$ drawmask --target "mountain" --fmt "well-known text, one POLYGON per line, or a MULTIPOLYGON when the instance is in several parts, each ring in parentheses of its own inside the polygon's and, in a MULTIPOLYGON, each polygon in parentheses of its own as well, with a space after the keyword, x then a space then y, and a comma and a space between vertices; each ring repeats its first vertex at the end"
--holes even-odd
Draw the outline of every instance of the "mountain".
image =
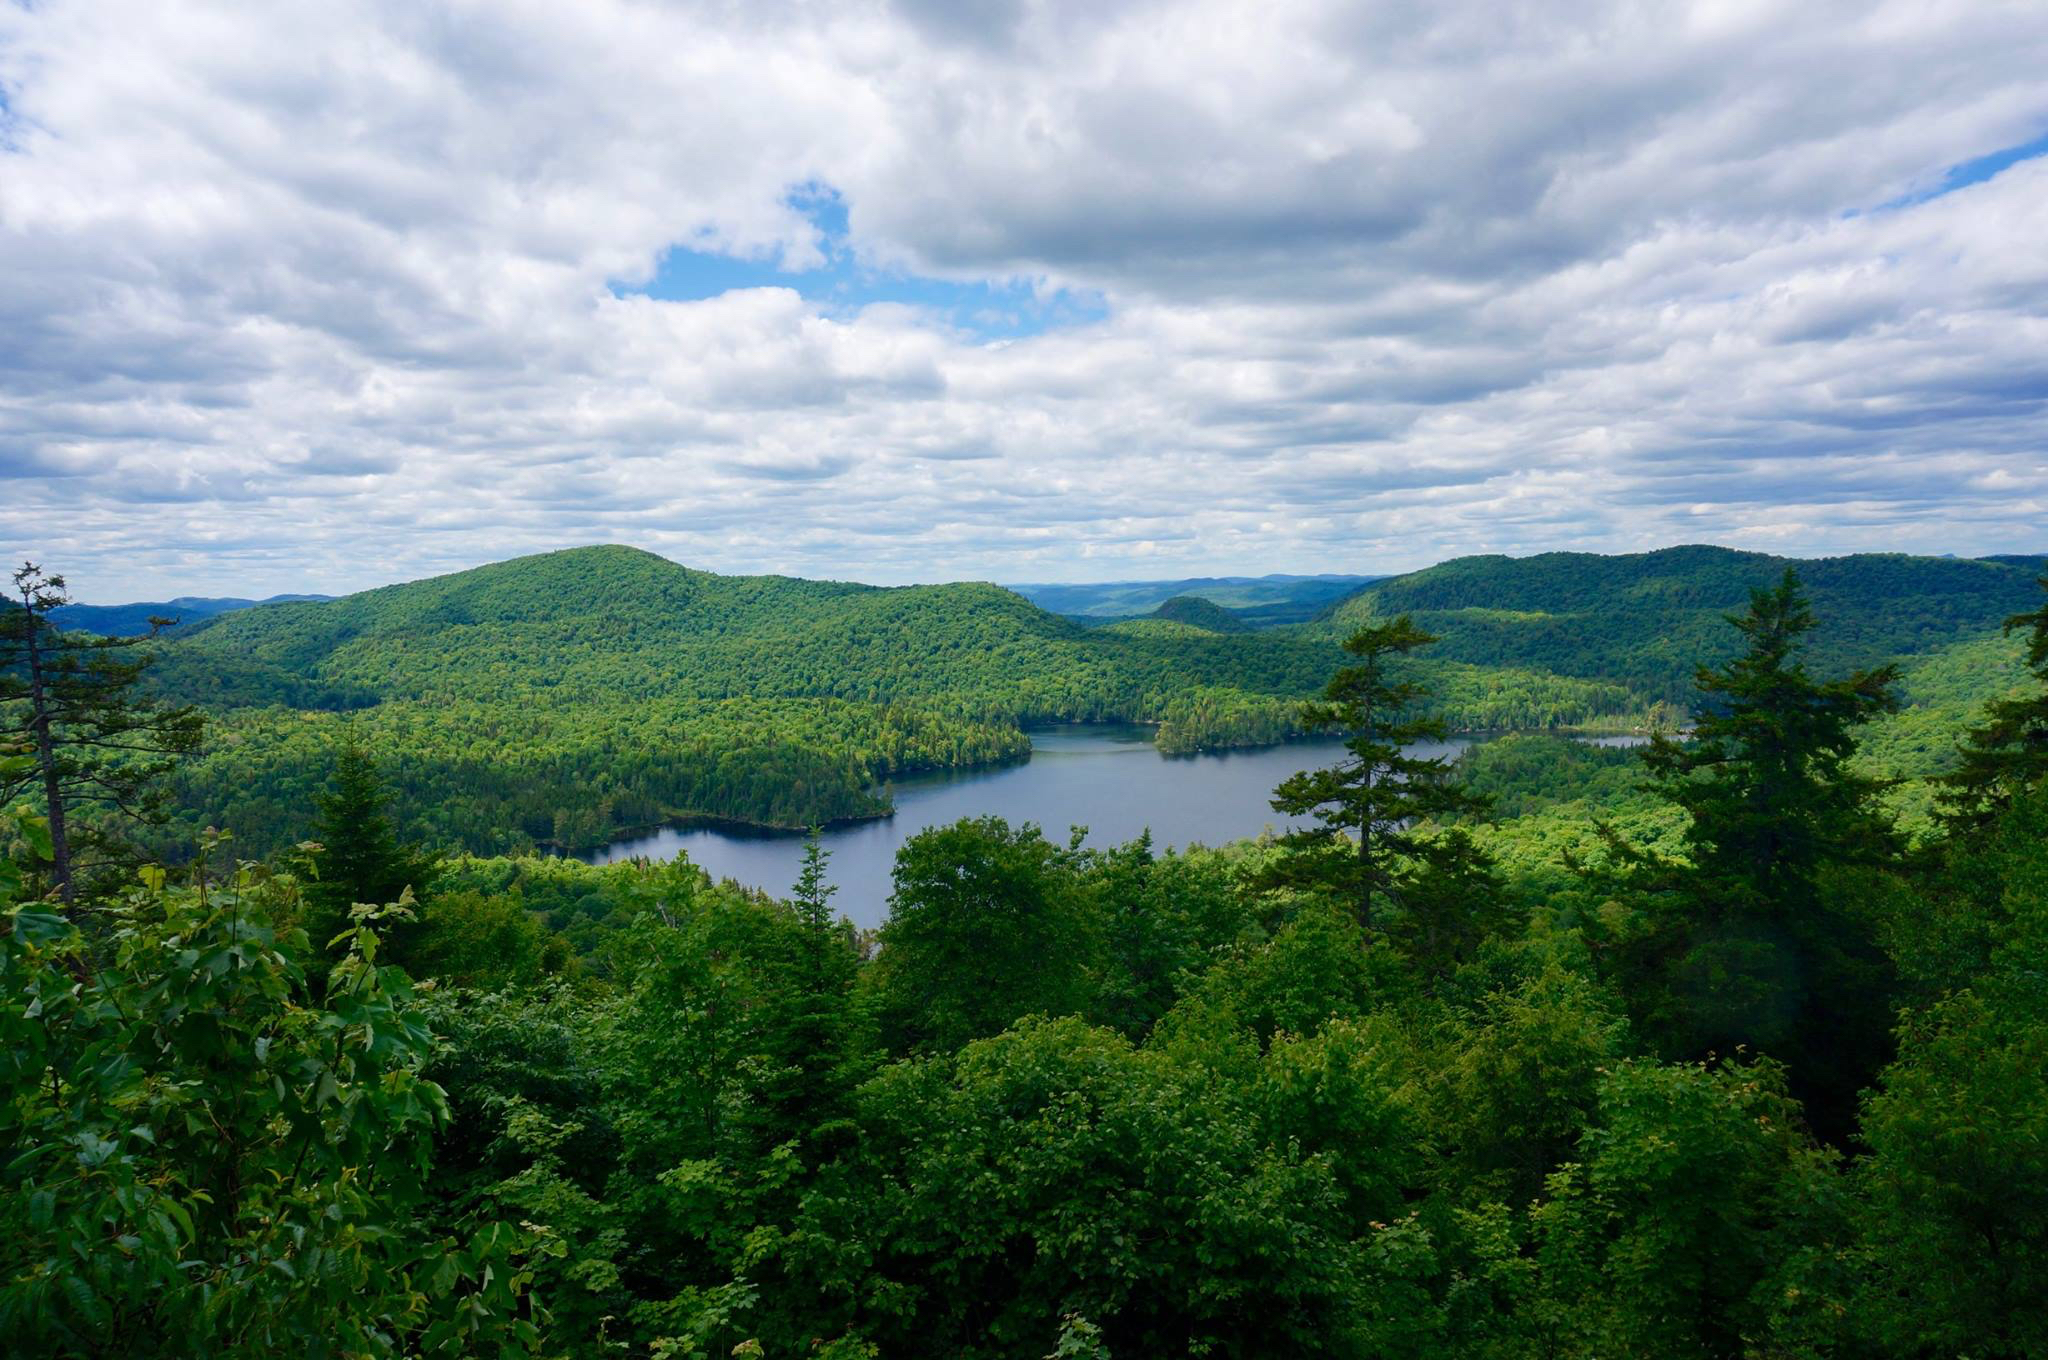
POLYGON ((1273 575, 1256 577, 1221 577, 1083 584, 1021 584, 1008 587, 1048 611, 1076 618, 1110 620, 1147 616, 1175 597, 1196 595, 1237 613, 1241 621, 1253 627, 1270 627, 1307 621, 1328 604, 1379 578, 1353 575, 1273 575))
POLYGON ((550 702, 672 698, 797 697, 889 702, 942 696, 1007 720, 1145 716, 1147 692, 1194 684, 1225 684, 1272 693, 1292 693, 1319 677, 1330 653, 1321 638, 1207 639, 1168 649, 1091 630, 988 583, 885 587, 769 576, 722 576, 693 570, 636 549, 611 545, 551 553, 321 602, 221 615, 198 625, 165 648, 173 666, 201 658, 224 669, 288 675, 385 699, 455 698, 494 702, 522 696, 550 702))
MULTIPOLYGON (((179 771, 185 838, 204 824, 231 826, 257 852, 304 837, 303 815, 343 739, 360 741, 384 764, 403 821, 430 840, 480 850, 594 847, 636 829, 699 815, 784 827, 887 813, 887 781, 903 773, 1019 759, 1030 749, 1022 725, 1051 720, 1154 722, 1167 752, 1272 743, 1297 733, 1299 705, 1343 659, 1336 642, 1361 620, 1408 611, 1445 640, 1413 665, 1440 716, 1459 729, 1640 725, 1658 704, 1689 704, 1692 666, 1725 653, 1733 633, 1722 620, 1789 565, 1785 559, 1708 547, 1620 557, 1467 558, 1366 586, 1309 623, 1244 632, 1241 612, 1205 597, 1168 597, 1149 616, 1101 626, 1060 616, 1007 589, 982 582, 900 587, 704 573, 628 547, 607 546, 540 555, 326 601, 270 604, 202 619, 159 642, 153 680, 171 697, 202 704, 211 714, 208 754, 179 771)), ((1823 624, 1812 656, 1816 670, 1882 662, 1993 634, 2004 617, 2036 604, 2031 574, 2006 564, 1877 555, 1799 563, 1823 624)))
POLYGON ((1804 561, 1710 546, 1684 546, 1647 553, 1612 556, 1559 552, 1518 559, 1501 556, 1465 557, 1368 586, 1327 610, 1320 625, 1341 633, 1369 618, 1411 613, 1419 624, 1443 638, 1430 654, 1485 666, 1512 666, 1625 684, 1643 701, 1690 702, 1695 666, 1716 662, 1733 649, 1734 635, 1724 619, 1745 607, 1750 590, 1774 583, 1788 567, 1798 570, 1818 621, 1809 652, 1809 666, 1821 672, 1884 664, 1997 630, 2007 616, 2039 606, 2033 572, 2005 563, 1875 553, 1804 561))
POLYGON ((189 823, 229 825, 260 847, 289 842, 305 833, 293 820, 331 765, 334 746, 351 733, 384 762, 404 819, 431 839, 486 850, 544 844, 583 849, 626 830, 699 814, 788 827, 888 811, 881 783, 902 772, 1021 758, 1030 747, 1018 724, 1043 719, 1158 721, 1191 745, 1287 727, 1288 701, 1325 675, 1336 654, 1325 637, 1123 637, 1084 627, 983 582, 896 588, 698 572, 635 549, 612 546, 545 554, 345 597, 217 615, 161 643, 155 681, 173 698, 202 703, 214 716, 208 756, 179 773, 189 823))
POLYGON ((1250 626, 1235 612, 1200 596, 1183 595, 1167 600, 1148 616, 1186 624, 1213 633, 1238 633, 1248 631, 1250 626))
POLYGON ((315 595, 283 594, 260 600, 225 597, 179 597, 168 601, 102 605, 69 604, 52 611, 51 617, 60 627, 109 636, 135 636, 149 632, 152 617, 168 618, 175 624, 189 624, 201 619, 269 604, 324 600, 331 597, 315 595))

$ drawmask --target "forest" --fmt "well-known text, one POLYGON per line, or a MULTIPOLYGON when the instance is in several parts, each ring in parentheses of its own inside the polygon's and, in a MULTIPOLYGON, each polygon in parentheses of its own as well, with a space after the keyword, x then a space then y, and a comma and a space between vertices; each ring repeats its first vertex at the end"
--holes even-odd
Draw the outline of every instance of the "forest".
MULTIPOLYGON (((1018 1357, 2027 1357, 2048 1346, 2048 579, 1901 562, 1847 618, 1831 567, 1708 561, 1736 589, 1674 687, 1642 615, 1532 586, 1495 609, 1513 626, 1455 635, 1465 587, 1376 585, 1297 634, 1098 636, 977 587, 909 595, 633 566, 653 588, 593 615, 560 589, 530 600, 495 577, 229 614, 165 641, 63 631, 62 581, 25 567, 0 627, 0 1105, 10 1176, 0 1195, 0 1333, 19 1356, 1018 1357), (793 787, 920 761, 1014 758, 1018 719, 1069 704, 1130 702, 1171 723, 1337 732, 1342 753, 1273 790, 1304 829, 1215 848, 1099 847, 983 817, 920 833, 897 856, 888 921, 867 933, 838 917, 821 846, 783 895, 715 883, 686 861, 595 866, 522 852, 577 790, 633 819, 746 784, 803 818, 793 787), (1688 720, 1631 752, 1526 731, 1439 761, 1412 753, 1503 674, 1670 699, 1688 720), (193 704, 206 657, 375 697, 357 710, 193 704), (828 644, 759 621, 812 610, 828 644), (643 686, 653 702, 637 726, 611 696, 643 686), (697 620, 685 638, 656 626, 664 610, 697 620), (234 811, 206 827, 187 831, 194 805, 234 811)), ((1605 558, 1687 614, 1716 607, 1605 558)), ((617 561, 559 554, 547 571, 610 573, 617 561)))
MULTIPOLYGON (((1408 612, 1444 640, 1403 664, 1426 681, 1430 711, 1456 730, 1641 730, 1682 720, 1687 665, 1721 656, 1720 619, 1787 562, 1707 547, 1615 558, 1462 559, 1326 601, 1344 582, 1319 582, 1321 618, 1256 629, 1213 601, 1178 596, 1151 616, 1097 625, 1059 617, 1000 587, 971 583, 897 588, 697 572, 632 548, 596 547, 541 555, 337 599, 273 603, 199 618, 157 638, 147 683, 169 701, 199 706, 209 716, 204 747, 171 776, 172 822, 156 848, 173 856, 208 826, 233 826, 245 850, 266 855, 294 843, 325 752, 345 733, 388 754, 385 776, 400 817, 430 840, 477 854, 589 850, 661 824, 699 816, 789 829, 886 813, 891 777, 1022 759, 1033 722, 1125 720, 1156 724, 1158 746, 1171 754, 1272 744, 1300 736, 1299 706, 1341 658, 1341 638, 1380 612, 1408 612)), ((1821 610, 1815 659, 1829 665, 1869 665, 1994 639, 2001 619, 2027 607, 2033 576, 2018 563, 1870 556, 1803 563, 1821 610)))

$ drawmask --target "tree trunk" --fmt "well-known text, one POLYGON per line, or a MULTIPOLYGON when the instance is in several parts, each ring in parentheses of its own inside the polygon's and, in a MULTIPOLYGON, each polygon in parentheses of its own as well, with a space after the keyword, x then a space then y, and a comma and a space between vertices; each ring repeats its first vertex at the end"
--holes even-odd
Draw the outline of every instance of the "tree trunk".
POLYGON ((67 904, 72 902, 74 894, 62 791, 50 726, 49 698, 43 675, 38 637, 41 620, 32 613, 27 621, 26 649, 30 675, 30 699, 33 729, 36 735, 38 759, 43 777, 52 847, 53 874, 62 900, 67 904))

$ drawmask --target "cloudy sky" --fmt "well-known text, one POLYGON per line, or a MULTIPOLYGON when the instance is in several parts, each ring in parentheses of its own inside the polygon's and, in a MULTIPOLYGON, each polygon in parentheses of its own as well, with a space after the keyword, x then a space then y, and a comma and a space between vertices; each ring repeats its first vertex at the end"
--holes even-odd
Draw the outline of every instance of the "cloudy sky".
POLYGON ((1233 572, 1406 569, 1460 553, 1635 549, 1703 541, 1787 552, 2048 550, 2048 7, 2039 2, 1510 4, 1499 0, 1231 4, 1005 0, 207 4, 171 0, 0 0, 0 548, 68 572, 81 599, 350 589, 582 542, 627 541, 700 567, 878 580, 1075 580, 1233 572))

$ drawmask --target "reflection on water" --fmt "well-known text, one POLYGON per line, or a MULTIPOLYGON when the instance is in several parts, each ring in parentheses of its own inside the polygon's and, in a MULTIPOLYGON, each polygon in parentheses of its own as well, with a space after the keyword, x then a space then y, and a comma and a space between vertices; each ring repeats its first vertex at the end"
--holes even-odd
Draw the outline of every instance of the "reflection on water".
MULTIPOLYGON (((1108 846, 1133 839, 1149 829, 1157 846, 1219 845, 1291 825, 1269 807, 1273 787, 1295 771, 1332 763, 1340 741, 1329 739, 1256 750, 1164 758, 1151 743, 1151 729, 1137 725, 1101 724, 1034 728, 1029 763, 987 770, 929 773, 896 780, 889 787, 897 810, 892 817, 826 828, 823 837, 837 909, 865 927, 884 920, 895 853, 908 838, 929 827, 985 815, 1038 824, 1050 838, 1064 843, 1071 827, 1087 827, 1089 845, 1108 846)), ((591 858, 599 864, 637 856, 665 860, 681 853, 716 877, 786 895, 797 877, 803 844, 802 835, 730 828, 673 828, 614 844, 591 858)), ((1453 755, 1479 738, 1463 737, 1413 748, 1420 755, 1453 755)), ((1602 737, 1600 744, 1635 744, 1640 738, 1602 737)))

